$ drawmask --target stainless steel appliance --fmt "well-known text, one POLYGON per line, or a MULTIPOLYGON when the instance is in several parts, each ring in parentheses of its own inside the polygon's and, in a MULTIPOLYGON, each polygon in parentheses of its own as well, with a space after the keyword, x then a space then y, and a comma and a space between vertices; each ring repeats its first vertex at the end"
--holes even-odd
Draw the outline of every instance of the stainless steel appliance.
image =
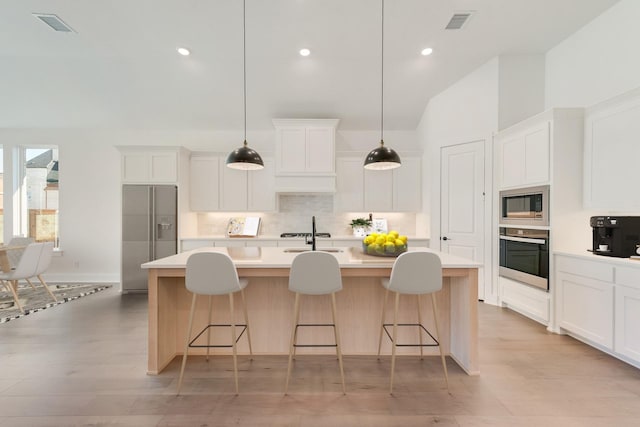
POLYGON ((510 190, 500 191, 500 224, 522 226, 549 226, 549 186, 539 186, 510 190))
POLYGON ((593 238, 593 243, 592 250, 595 254, 616 257, 622 257, 626 258, 637 254, 637 249, 640 244, 640 217, 636 216, 595 216, 590 218, 590 224, 592 228, 593 238))
POLYGON ((526 229, 501 227, 500 233, 499 275, 548 291, 549 265, 549 255, 548 246, 549 234, 548 230, 526 229))
POLYGON ((122 292, 144 292, 148 290, 147 271, 140 268, 140 264, 177 253, 177 186, 165 185, 124 185, 122 191, 122 266, 121 276, 122 292))

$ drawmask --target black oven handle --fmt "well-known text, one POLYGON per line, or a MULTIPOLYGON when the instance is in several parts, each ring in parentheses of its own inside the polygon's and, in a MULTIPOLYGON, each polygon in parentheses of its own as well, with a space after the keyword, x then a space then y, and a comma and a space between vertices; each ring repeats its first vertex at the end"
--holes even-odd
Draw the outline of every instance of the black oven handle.
POLYGON ((544 239, 528 238, 520 237, 516 237, 500 235, 499 238, 503 240, 504 240, 527 243, 540 244, 546 244, 546 240, 544 239))

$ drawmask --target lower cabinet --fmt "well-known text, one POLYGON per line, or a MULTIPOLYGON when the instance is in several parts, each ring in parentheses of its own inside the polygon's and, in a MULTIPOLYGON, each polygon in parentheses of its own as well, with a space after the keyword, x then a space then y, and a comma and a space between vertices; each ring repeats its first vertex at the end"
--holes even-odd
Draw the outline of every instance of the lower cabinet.
POLYGON ((558 326, 572 335, 605 351, 635 366, 640 367, 640 293, 640 263, 636 266, 632 263, 627 266, 623 260, 590 260, 585 258, 556 255, 555 260, 556 312, 558 326))
POLYGON ((608 349, 613 349, 613 319, 614 297, 614 284, 601 281, 590 278, 567 273, 559 272, 556 276, 556 285, 561 293, 558 297, 560 303, 559 326, 608 349))

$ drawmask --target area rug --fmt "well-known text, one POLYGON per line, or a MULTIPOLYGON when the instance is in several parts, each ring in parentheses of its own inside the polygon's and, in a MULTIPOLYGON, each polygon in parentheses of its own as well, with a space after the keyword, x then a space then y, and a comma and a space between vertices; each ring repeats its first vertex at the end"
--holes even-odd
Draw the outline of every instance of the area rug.
POLYGON ((49 308, 87 296, 111 287, 111 284, 86 284, 78 283, 56 284, 49 284, 49 287, 59 301, 54 302, 41 284, 36 280, 36 290, 32 289, 29 285, 20 283, 18 287, 18 296, 24 309, 24 313, 21 312, 15 304, 11 294, 0 285, 0 323, 5 323, 15 319, 41 311, 45 309, 49 308))

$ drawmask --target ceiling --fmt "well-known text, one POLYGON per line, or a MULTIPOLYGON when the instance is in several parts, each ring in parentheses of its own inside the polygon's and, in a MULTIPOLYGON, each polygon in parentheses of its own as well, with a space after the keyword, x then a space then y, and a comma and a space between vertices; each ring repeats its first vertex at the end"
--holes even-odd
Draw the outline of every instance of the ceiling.
MULTIPOLYGON (((59 0, 0 0, 0 128, 49 127, 191 130, 237 130, 243 128, 242 0, 117 0, 103 1, 59 0), (33 16, 33 12, 58 14, 76 33, 57 33, 33 16), (189 58, 177 55, 176 46, 186 46, 193 51, 189 58)), ((373 0, 246 0, 247 129, 252 130, 272 129, 271 118, 339 118, 342 130, 368 130, 380 128, 381 92, 381 2, 373 0), (303 46, 312 50, 306 59, 297 53, 303 46)), ((387 0, 385 6, 384 49, 384 128, 394 130, 415 130, 429 99, 494 56, 544 53, 614 4, 617 0, 387 0), (455 11, 476 11, 461 31, 443 29, 455 11), (432 56, 420 56, 423 47, 433 47, 432 56)))

